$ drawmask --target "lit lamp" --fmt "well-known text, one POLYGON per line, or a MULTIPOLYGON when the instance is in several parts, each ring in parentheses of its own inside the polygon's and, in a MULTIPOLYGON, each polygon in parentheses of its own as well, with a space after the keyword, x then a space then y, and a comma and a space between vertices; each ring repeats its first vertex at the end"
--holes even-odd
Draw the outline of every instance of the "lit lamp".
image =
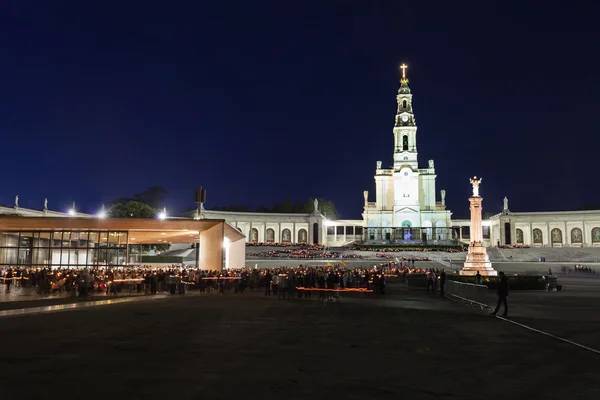
POLYGON ((167 217, 166 207, 164 207, 162 211, 158 214, 158 219, 161 220, 165 220, 167 217))
POLYGON ((75 216, 76 214, 75 203, 74 201, 72 207, 68 212, 68 214, 72 216, 75 216))
POLYGON ((105 219, 107 216, 107 215, 104 204, 103 204, 97 216, 101 219, 105 219))

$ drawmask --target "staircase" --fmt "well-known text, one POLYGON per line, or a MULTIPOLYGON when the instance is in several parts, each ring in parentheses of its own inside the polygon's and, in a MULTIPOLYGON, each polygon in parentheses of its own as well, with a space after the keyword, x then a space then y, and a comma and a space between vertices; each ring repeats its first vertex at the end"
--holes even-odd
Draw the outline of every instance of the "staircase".
POLYGON ((495 247, 487 247, 486 250, 490 259, 490 261, 494 262, 503 261, 508 261, 507 257, 505 256, 499 248, 495 247))

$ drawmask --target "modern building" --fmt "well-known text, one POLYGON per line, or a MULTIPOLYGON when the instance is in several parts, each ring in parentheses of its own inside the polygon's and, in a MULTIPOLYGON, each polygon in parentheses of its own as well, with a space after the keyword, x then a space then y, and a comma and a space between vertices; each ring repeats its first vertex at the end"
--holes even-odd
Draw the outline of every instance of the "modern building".
POLYGON ((240 267, 245 266, 245 236, 222 219, 206 219, 200 220, 172 218, 160 219, 114 219, 74 212, 62 213, 48 210, 46 206, 42 211, 19 208, 17 203, 14 208, 0 207, 0 268, 8 266, 64 268, 77 268, 134 265, 142 263, 142 246, 150 244, 186 244, 195 249, 195 259, 192 265, 209 270, 240 267))

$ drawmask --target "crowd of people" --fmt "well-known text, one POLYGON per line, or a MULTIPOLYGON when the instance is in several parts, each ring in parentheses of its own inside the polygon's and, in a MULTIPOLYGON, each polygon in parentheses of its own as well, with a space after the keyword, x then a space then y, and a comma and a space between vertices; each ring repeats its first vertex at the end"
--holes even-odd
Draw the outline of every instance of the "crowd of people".
POLYGON ((520 244, 504 245, 500 245, 500 243, 497 247, 501 249, 527 249, 531 247, 528 245, 520 244))
POLYGON ((297 247, 308 250, 312 250, 317 251, 322 250, 326 247, 323 245, 316 244, 296 243, 280 243, 270 242, 266 243, 260 242, 247 242, 246 245, 248 247, 297 247))
POLYGON ((379 247, 359 246, 354 249, 359 251, 382 252, 402 252, 406 251, 415 252, 428 252, 432 251, 453 253, 464 252, 468 251, 468 247, 464 246, 458 247, 442 247, 438 248, 418 247, 384 247, 386 248, 379 247))
POLYGON ((264 289, 266 294, 285 296, 292 292, 298 292, 298 296, 310 297, 313 291, 319 292, 322 297, 324 292, 315 289, 336 289, 361 288, 380 293, 384 292, 387 278, 413 273, 422 273, 426 271, 414 266, 417 259, 404 259, 386 262, 376 266, 351 268, 342 264, 323 266, 314 266, 300 265, 296 267, 262 268, 246 268, 217 271, 209 271, 177 265, 155 269, 150 266, 122 267, 99 267, 79 269, 61 269, 10 267, 0 269, 0 282, 4 284, 6 292, 10 292, 12 288, 28 288, 40 294, 67 293, 73 296, 87 296, 95 292, 104 292, 108 295, 123 293, 135 293, 156 294, 160 292, 177 293, 184 293, 188 290, 197 290, 202 293, 209 293, 213 290, 223 294, 227 292, 243 293, 245 289, 260 290, 264 289))
POLYGON ((597 274, 597 271, 589 267, 584 266, 580 264, 576 264, 573 269, 566 266, 561 267, 562 272, 566 275, 577 274, 597 274))
POLYGON ((364 258, 360 255, 354 254, 345 254, 335 251, 326 251, 322 249, 316 250, 314 249, 301 248, 297 249, 275 250, 257 253, 248 253, 246 257, 253 258, 274 258, 297 259, 315 260, 320 259, 359 259, 364 258))

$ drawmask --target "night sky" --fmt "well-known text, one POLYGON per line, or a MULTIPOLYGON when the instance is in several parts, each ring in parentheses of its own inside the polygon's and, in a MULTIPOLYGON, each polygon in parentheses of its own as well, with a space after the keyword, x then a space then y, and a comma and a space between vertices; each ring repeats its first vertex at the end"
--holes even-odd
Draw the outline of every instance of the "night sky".
POLYGON ((193 190, 202 184, 208 191, 207 207, 232 204, 269 205, 286 197, 302 202, 312 195, 332 200, 344 218, 360 218, 365 189, 374 201, 374 174, 377 159, 392 165, 394 120, 401 62, 408 63, 407 73, 414 98, 420 168, 426 168, 428 158, 436 161, 438 201, 440 188, 447 190, 447 204, 454 217, 468 217, 469 176, 483 176, 484 212, 501 212, 503 196, 509 196, 511 211, 573 210, 585 203, 598 203, 598 113, 600 87, 599 2, 570 2, 326 1, 309 2, 191 1, 20 1, 4 2, 0 14, 0 64, 1 204, 11 205, 18 193, 21 207, 42 208, 46 196, 51 209, 64 210, 75 200, 80 211, 95 212, 101 204, 160 184, 169 191, 168 210, 184 209, 193 203, 193 190))

